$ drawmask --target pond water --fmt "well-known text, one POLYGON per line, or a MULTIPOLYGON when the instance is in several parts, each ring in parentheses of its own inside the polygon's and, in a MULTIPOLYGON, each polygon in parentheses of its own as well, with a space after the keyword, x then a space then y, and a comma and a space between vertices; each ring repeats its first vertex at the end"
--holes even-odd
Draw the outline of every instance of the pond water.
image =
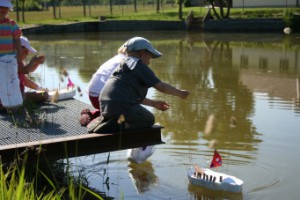
POLYGON ((185 100, 163 94, 151 89, 149 93, 149 98, 165 100, 170 104, 170 109, 164 112, 150 109, 155 114, 156 122, 165 127, 162 131, 164 144, 155 146, 155 153, 143 164, 131 164, 126 159, 127 151, 110 152, 110 163, 106 163, 109 153, 105 153, 70 159, 70 169, 75 176, 83 177, 88 187, 97 192, 104 192, 106 196, 118 199, 172 199, 176 200, 199 199, 299 199, 299 185, 300 175, 299 171, 300 131, 300 35, 268 34, 227 34, 172 32, 110 32, 108 33, 87 33, 52 35, 27 35, 33 46, 46 56, 47 62, 31 75, 41 85, 50 89, 64 86, 61 70, 66 68, 72 81, 82 89, 82 96, 77 93, 76 99, 89 103, 85 89, 89 80, 100 64, 115 55, 119 46, 130 37, 139 36, 148 38, 158 50, 165 54, 160 58, 151 60, 151 67, 161 80, 191 92, 189 98, 185 100), (189 184, 187 177, 188 168, 193 165, 209 168, 214 150, 211 146, 212 141, 222 157, 223 165, 213 170, 236 176, 244 181, 242 193, 234 193, 209 190, 189 184))

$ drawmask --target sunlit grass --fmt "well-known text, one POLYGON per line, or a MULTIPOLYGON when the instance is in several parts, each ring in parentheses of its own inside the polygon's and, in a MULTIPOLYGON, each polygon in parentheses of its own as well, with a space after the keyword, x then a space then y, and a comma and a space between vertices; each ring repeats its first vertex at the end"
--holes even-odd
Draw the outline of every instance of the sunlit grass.
MULTIPOLYGON (((134 12, 133 6, 113 6, 112 14, 110 14, 110 8, 107 6, 92 6, 90 11, 87 6, 86 13, 86 17, 84 17, 83 7, 79 6, 67 7, 61 7, 60 12, 57 8, 56 13, 56 19, 54 19, 53 10, 51 6, 48 11, 37 11, 25 12, 25 23, 23 23, 22 12, 19 13, 19 20, 18 24, 22 25, 31 24, 55 24, 75 22, 90 21, 99 21, 100 16, 105 16, 106 19, 129 20, 127 19, 142 20, 178 20, 178 14, 177 7, 168 5, 160 9, 159 13, 156 12, 156 7, 150 6, 149 5, 144 7, 142 6, 137 7, 137 12, 134 12)), ((9 14, 10 18, 17 20, 16 12, 14 11, 9 14)), ((184 9, 184 13, 187 14, 190 9, 184 9)))
POLYGON ((0 158, 0 199, 3 200, 9 199, 18 200, 50 200, 73 199, 85 199, 86 194, 93 197, 95 199, 103 200, 103 198, 98 194, 94 192, 80 183, 79 184, 74 181, 72 177, 68 177, 68 187, 57 187, 57 184, 54 182, 45 174, 39 169, 37 169, 36 175, 41 175, 41 177, 45 179, 50 188, 42 187, 44 188, 37 187, 38 181, 33 178, 31 179, 26 177, 26 154, 24 161, 22 165, 17 164, 17 160, 9 165, 3 164, 0 158))
POLYGON ((7 199, 22 200, 27 199, 25 200, 46 199, 61 199, 64 189, 60 189, 57 193, 55 190, 45 193, 42 191, 38 193, 37 193, 35 189, 35 185, 33 180, 31 181, 26 180, 25 175, 25 166, 23 165, 20 170, 17 164, 10 165, 7 169, 3 170, 6 166, 1 163, 0 176, 0 195, 1 199, 7 199))
POLYGON ((231 15, 229 15, 233 18, 275 18, 284 18, 287 11, 288 12, 300 12, 300 8, 249 8, 243 9, 241 8, 231 9, 231 15))
MULTIPOLYGON (((176 21, 180 20, 178 17, 178 9, 177 4, 166 4, 161 6, 159 12, 156 11, 156 6, 152 5, 137 5, 137 12, 134 11, 133 5, 125 5, 127 6, 116 5, 112 7, 112 15, 110 12, 110 6, 96 6, 86 7, 86 16, 84 16, 83 6, 60 7, 56 9, 56 17, 54 20, 53 8, 51 7, 46 11, 30 11, 25 12, 25 23, 23 23, 22 12, 19 13, 19 20, 18 24, 23 26, 35 24, 58 24, 89 21, 99 21, 100 17, 103 16, 109 20, 159 20, 176 21)), ((286 11, 293 12, 300 12, 300 8, 232 8, 230 12, 230 17, 233 18, 283 18, 286 11)), ((189 12, 192 10, 195 16, 204 17, 207 12, 207 7, 183 7, 183 17, 186 18, 189 12)), ((14 11, 9 14, 11 18, 17 20, 16 12, 14 11)))

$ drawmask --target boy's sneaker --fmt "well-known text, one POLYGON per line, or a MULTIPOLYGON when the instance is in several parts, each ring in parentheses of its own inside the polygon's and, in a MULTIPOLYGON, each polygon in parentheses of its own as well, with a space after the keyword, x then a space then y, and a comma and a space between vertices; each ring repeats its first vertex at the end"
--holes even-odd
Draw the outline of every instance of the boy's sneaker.
POLYGON ((82 110, 81 109, 81 113, 80 120, 79 119, 81 126, 82 126, 86 127, 92 120, 92 114, 90 110, 91 109, 86 108, 82 110))

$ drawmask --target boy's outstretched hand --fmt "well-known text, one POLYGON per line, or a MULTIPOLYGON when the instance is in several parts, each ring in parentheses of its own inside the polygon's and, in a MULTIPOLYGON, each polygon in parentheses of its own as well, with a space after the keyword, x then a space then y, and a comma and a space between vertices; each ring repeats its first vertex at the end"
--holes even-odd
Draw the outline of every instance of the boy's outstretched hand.
POLYGON ((169 106, 166 102, 162 101, 155 101, 154 107, 158 109, 159 110, 164 111, 169 109, 169 106))

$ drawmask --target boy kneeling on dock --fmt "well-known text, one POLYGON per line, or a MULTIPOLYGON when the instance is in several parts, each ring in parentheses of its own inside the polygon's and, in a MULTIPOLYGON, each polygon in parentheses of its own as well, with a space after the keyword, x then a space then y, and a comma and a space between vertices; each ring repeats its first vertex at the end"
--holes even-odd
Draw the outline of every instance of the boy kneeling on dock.
POLYGON ((120 116, 124 116, 124 129, 138 129, 151 127, 155 121, 154 115, 142 105, 150 106, 162 111, 169 110, 169 105, 164 101, 147 99, 146 96, 149 88, 153 87, 163 93, 179 97, 183 99, 188 98, 189 92, 185 90, 178 89, 160 80, 151 69, 148 65, 150 64, 150 59, 162 56, 160 52, 154 48, 148 40, 142 37, 133 37, 125 44, 126 56, 123 63, 117 67, 105 84, 103 89, 99 97, 101 113, 101 116, 92 122, 88 132, 115 132, 120 130, 118 123, 120 116), (92 127, 99 127, 96 130, 92 127), (100 126, 95 126, 96 123, 100 126))

